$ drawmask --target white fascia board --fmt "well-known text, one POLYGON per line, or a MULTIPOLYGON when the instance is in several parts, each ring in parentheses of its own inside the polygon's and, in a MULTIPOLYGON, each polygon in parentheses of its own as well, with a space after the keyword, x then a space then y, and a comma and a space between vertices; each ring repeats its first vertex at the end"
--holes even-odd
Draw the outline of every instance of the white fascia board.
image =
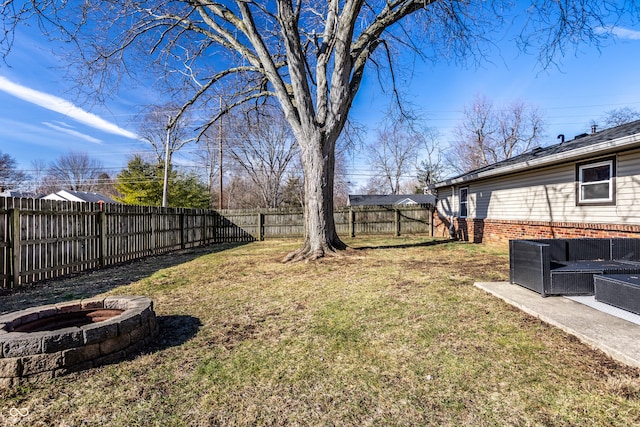
POLYGON ((44 197, 41 198, 47 200, 65 201, 67 200, 56 193, 52 193, 44 197))
POLYGON ((395 205, 414 205, 418 203, 410 198, 405 198, 395 203, 395 205))
POLYGON ((81 199, 65 190, 60 191, 56 193, 65 200, 70 201, 79 202, 83 202, 85 201, 81 199))
POLYGON ((602 154, 606 154, 612 151, 620 150, 640 144, 640 134, 635 134, 620 138, 610 140, 564 152, 555 154, 524 162, 498 168, 478 173, 471 179, 457 178, 450 181, 444 181, 433 186, 439 188, 462 183, 475 181, 496 176, 509 174, 526 170, 570 161, 576 159, 602 154))

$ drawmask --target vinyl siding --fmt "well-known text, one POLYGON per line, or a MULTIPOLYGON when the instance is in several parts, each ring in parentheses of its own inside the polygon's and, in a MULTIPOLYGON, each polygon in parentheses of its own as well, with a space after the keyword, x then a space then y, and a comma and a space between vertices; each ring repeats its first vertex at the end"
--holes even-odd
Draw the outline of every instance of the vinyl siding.
POLYGON ((452 196, 452 187, 446 187, 438 190, 436 205, 437 210, 440 215, 448 217, 455 216, 457 213, 457 208, 454 203, 457 199, 452 196))
POLYGON ((633 224, 640 224, 640 151, 619 156, 619 161, 617 166, 616 199, 615 213, 613 215, 626 223, 633 224))
MULTIPOLYGON (((602 206, 576 205, 576 185, 575 181, 576 163, 572 163, 465 184, 469 189, 468 218, 535 221, 574 222, 619 224, 640 224, 640 150, 618 155, 616 163, 616 204, 602 206)), ((438 207, 441 213, 451 217, 450 209, 444 210, 448 206, 452 206, 457 215, 457 192, 459 187, 455 186, 455 197, 451 198, 451 188, 439 190, 438 207)))

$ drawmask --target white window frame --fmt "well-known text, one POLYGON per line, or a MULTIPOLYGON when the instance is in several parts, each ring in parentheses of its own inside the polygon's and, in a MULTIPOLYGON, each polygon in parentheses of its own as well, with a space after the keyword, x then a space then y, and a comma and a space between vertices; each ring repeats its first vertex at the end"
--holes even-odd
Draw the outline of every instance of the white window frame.
POLYGON ((467 187, 460 187, 458 190, 458 209, 459 217, 462 218, 467 218, 469 213, 469 188, 467 187), (466 190, 466 198, 464 202, 463 203, 462 192, 466 190), (463 216, 463 212, 462 209, 464 203, 466 212, 463 216))
POLYGON ((577 174, 578 182, 577 190, 578 204, 607 204, 614 203, 615 168, 614 159, 582 164, 578 166, 577 174), (596 181, 585 183, 583 181, 583 170, 602 166, 607 164, 609 167, 609 179, 600 181, 596 181), (595 199, 583 199, 583 187, 591 185, 599 185, 607 183, 609 188, 608 197, 595 199))

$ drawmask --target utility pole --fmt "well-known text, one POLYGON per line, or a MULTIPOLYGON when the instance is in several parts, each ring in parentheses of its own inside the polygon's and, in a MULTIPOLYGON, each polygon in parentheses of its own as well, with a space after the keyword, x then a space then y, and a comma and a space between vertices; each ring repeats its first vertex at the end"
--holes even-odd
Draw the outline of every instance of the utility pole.
POLYGON ((166 146, 164 168, 163 196, 162 203, 162 207, 167 207, 168 191, 168 184, 169 170, 168 172, 169 164, 170 145, 171 119, 170 115, 168 119, 167 129, 166 142, 166 146))
MULTIPOLYGON (((222 161, 223 163, 222 136, 223 129, 222 127, 222 114, 219 119, 219 189, 218 208, 223 210, 223 168, 222 161)), ((220 113, 222 113, 222 96, 219 96, 219 105, 220 113)))

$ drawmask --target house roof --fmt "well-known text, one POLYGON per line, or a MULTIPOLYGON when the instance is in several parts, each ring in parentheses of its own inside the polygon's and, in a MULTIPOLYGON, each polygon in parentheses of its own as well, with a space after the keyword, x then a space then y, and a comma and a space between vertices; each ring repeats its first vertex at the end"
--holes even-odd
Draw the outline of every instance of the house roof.
POLYGON ((62 190, 55 193, 53 193, 44 197, 45 199, 58 200, 62 200, 80 202, 91 202, 96 203, 100 202, 109 203, 119 203, 109 197, 99 193, 91 192, 87 192, 67 190, 62 190))
POLYGON ((435 196, 427 194, 411 194, 407 195, 348 195, 348 206, 373 206, 417 204, 424 205, 428 204, 435 205, 435 196))
POLYGON ((572 140, 542 148, 538 147, 520 155, 444 180, 433 185, 433 187, 437 188, 474 181, 480 179, 509 174, 539 167, 577 160, 581 158, 591 157, 608 154, 622 150, 640 147, 640 120, 589 134, 578 135, 572 140))
POLYGON ((5 190, 1 192, 0 193, 0 197, 19 198, 37 198, 39 197, 36 193, 21 191, 5 190))

